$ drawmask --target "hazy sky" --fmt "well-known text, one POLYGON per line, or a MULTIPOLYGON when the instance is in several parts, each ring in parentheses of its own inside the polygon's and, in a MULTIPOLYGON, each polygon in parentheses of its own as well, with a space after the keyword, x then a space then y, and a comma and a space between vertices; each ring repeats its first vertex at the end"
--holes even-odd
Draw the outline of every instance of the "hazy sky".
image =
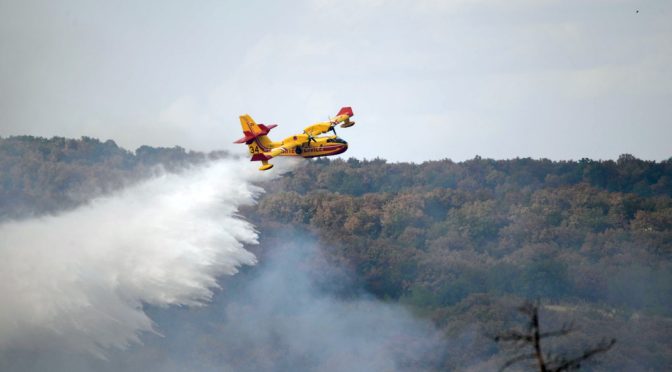
POLYGON ((131 150, 143 144, 182 147, 201 150, 246 148, 230 143, 241 136, 238 115, 248 113, 260 123, 279 123, 271 138, 283 137, 336 113, 341 106, 353 106, 357 126, 338 131, 351 145, 344 157, 372 158, 378 156, 394 161, 418 161, 447 158, 460 161, 478 155, 497 158, 525 157, 558 159, 613 158, 624 152, 643 158, 660 160, 672 157, 672 1, 568 0, 445 0, 187 1, 0 1, 0 136, 23 134, 76 137, 84 135, 113 140, 131 150))

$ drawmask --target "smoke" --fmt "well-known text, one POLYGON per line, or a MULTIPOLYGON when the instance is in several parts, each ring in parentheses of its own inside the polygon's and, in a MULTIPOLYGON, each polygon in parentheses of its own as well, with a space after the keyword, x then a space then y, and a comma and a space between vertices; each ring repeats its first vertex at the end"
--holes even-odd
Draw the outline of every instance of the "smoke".
POLYGON ((319 245, 306 235, 291 231, 279 232, 257 266, 255 256, 242 246, 258 240, 254 227, 236 214, 238 207, 252 203, 262 190, 250 184, 251 178, 266 177, 247 163, 224 160, 178 174, 165 174, 109 197, 98 198, 82 208, 63 214, 1 225, 0 233, 0 369, 10 371, 234 371, 342 371, 403 371, 434 370, 442 365, 445 347, 440 334, 430 322, 419 320, 399 305, 379 301, 358 288, 350 274, 329 264, 322 255, 319 245))
POLYGON ((217 292, 207 307, 146 308, 164 337, 147 332, 141 336, 142 341, 125 350, 117 349, 109 351, 107 360, 84 355, 65 355, 61 353, 15 353, 0 367, 10 371, 97 371, 101 372, 134 371, 156 372, 201 371, 235 371, 239 372, 256 371, 292 372, 299 371, 411 371, 442 370, 447 348, 439 332, 430 322, 417 319, 399 305, 380 301, 359 290, 348 273, 332 266, 322 256, 320 247, 310 237, 288 230, 285 243, 268 247, 271 251, 254 268, 244 268, 238 275, 219 278, 222 290, 217 292))
MULTIPOLYGON (((436 368, 441 363, 444 347, 439 333, 430 322, 417 319, 397 304, 382 302, 358 290, 347 273, 328 264, 321 256, 319 246, 305 235, 293 233, 293 238, 283 245, 273 247, 273 253, 265 257, 265 261, 248 275, 231 279, 239 283, 212 309, 225 319, 221 324, 221 334, 211 334, 209 340, 216 339, 216 357, 203 360, 193 359, 191 363, 200 362, 201 370, 223 370, 251 371, 416 371, 436 368), (255 350, 246 355, 236 350, 255 350)), ((197 355, 196 350, 206 350, 212 341, 191 346, 192 355, 197 355)))
POLYGON ((251 185, 249 179, 260 176, 254 167, 240 161, 222 160, 177 174, 165 174, 124 190, 112 196, 99 198, 78 209, 55 216, 50 216, 0 225, 0 350, 64 350, 92 352, 102 356, 109 348, 126 348, 130 343, 137 342, 141 333, 155 330, 152 321, 143 310, 144 304, 162 307, 173 305, 197 306, 211 300, 218 276, 235 274, 241 265, 255 265, 255 256, 243 248, 243 243, 256 243, 257 234, 252 225, 236 215, 238 206, 252 203, 261 189, 251 185))

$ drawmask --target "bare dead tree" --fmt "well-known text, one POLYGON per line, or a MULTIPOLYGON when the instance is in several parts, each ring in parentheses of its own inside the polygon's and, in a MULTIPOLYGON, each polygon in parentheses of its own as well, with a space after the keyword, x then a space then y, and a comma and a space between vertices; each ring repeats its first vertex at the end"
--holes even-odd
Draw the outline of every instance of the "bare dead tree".
POLYGON ((506 342, 514 345, 521 353, 507 360, 500 370, 504 370, 509 367, 517 363, 527 360, 535 360, 540 372, 555 372, 575 370, 580 368, 582 363, 587 360, 600 353, 604 353, 611 349, 617 340, 613 339, 609 340, 604 339, 596 345, 586 350, 580 355, 573 358, 568 358, 563 355, 554 355, 549 352, 544 354, 541 341, 546 338, 567 335, 575 329, 572 323, 565 324, 558 330, 547 332, 541 332, 538 313, 539 303, 527 302, 517 309, 529 318, 529 322, 526 330, 522 331, 514 329, 499 335, 493 339, 497 342, 506 342), (529 348, 532 349, 530 353, 529 348))

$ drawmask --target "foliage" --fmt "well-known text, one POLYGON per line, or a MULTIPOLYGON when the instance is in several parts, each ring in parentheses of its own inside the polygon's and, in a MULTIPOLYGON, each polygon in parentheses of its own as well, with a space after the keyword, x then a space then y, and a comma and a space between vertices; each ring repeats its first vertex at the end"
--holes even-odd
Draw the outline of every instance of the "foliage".
POLYGON ((617 162, 556 162, 521 159, 498 161, 477 158, 463 163, 444 161, 419 164, 389 164, 383 161, 313 161, 273 185, 275 191, 265 196, 255 210, 249 212, 263 228, 267 221, 301 225, 319 235, 330 247, 334 260, 351 264, 363 282, 380 298, 403 298, 406 303, 423 307, 441 307, 457 303, 472 293, 512 294, 526 298, 591 301, 670 315, 670 275, 670 254, 672 250, 672 198, 660 188, 650 188, 672 172, 669 162, 644 162, 624 154, 617 162), (606 174, 636 183, 644 181, 648 185, 640 194, 615 191, 609 189, 632 190, 626 181, 600 180, 594 173, 586 172, 587 167, 611 169, 606 174), (358 180, 359 186, 344 186, 343 179, 358 180), (646 291, 628 291, 626 287, 638 288, 639 283, 645 283, 646 291))
MULTIPOLYGON (((598 337, 633 340, 633 335, 622 336, 621 330, 636 326, 627 314, 637 314, 637 319, 668 326, 672 312, 672 190, 668 181, 672 175, 672 161, 651 162, 624 155, 616 161, 600 161, 556 162, 530 159, 496 160, 478 158, 460 163, 445 160, 418 164, 391 164, 379 159, 370 161, 325 159, 309 162, 274 183, 257 207, 245 211, 264 232, 299 225, 319 237, 332 264, 348 265, 365 288, 381 299, 401 302, 419 314, 429 317, 456 338, 478 323, 481 346, 474 348, 471 361, 454 356, 445 365, 450 369, 466 368, 475 359, 493 358, 499 346, 489 344, 483 333, 505 330, 492 314, 493 307, 502 306, 498 299, 511 298, 516 301, 540 299, 561 309, 594 309, 590 311, 552 311, 554 318, 577 317, 586 323, 599 322, 591 331, 579 330, 572 336, 578 345, 598 337), (471 308, 457 309, 476 298, 482 299, 478 312, 471 308), (614 311, 624 317, 613 318, 614 311)), ((632 352, 604 356, 606 365, 615 368, 636 365, 643 369, 666 365, 672 358, 669 352, 649 353, 646 358, 636 359, 646 341, 640 340, 628 344, 632 352)), ((670 341, 657 335, 657 342, 669 345, 670 341)))
MULTIPOLYGON (((591 332, 579 330, 573 334, 575 344, 590 343, 596 337, 619 338, 618 351, 604 354, 605 369, 664 370, 671 362, 669 332, 672 322, 672 161, 652 162, 623 154, 617 161, 559 161, 524 159, 500 160, 477 158, 459 163, 447 159, 419 164, 388 163, 384 160, 339 160, 319 159, 305 162, 294 171, 275 180, 256 206, 240 211, 257 225, 262 234, 260 246, 253 250, 262 257, 292 230, 315 236, 323 247, 324 261, 318 271, 336 265, 353 274, 339 293, 352 296, 362 288, 384 301, 398 302, 433 321, 454 343, 444 368, 452 370, 472 367, 475 361, 486 363, 481 369, 492 369, 499 347, 490 336, 509 328, 515 316, 504 311, 524 299, 542 299, 550 325, 574 318, 591 332)), ((102 192, 109 192, 150 175, 158 165, 173 171, 205 159, 207 155, 176 149, 141 147, 133 153, 118 147, 113 141, 102 142, 86 137, 80 139, 21 137, 0 138, 0 219, 24 217, 73 207, 102 192)))
POLYGON ((16 136, 7 138, 0 138, 0 220, 8 218, 20 218, 36 214, 53 212, 78 205, 95 195, 112 191, 143 178, 150 176, 158 166, 174 171, 189 164, 205 160, 205 154, 184 151, 181 147, 167 148, 155 148, 143 146, 133 153, 119 147, 111 139, 104 142, 88 137, 83 137, 79 140, 56 137, 49 139, 30 136, 16 136))

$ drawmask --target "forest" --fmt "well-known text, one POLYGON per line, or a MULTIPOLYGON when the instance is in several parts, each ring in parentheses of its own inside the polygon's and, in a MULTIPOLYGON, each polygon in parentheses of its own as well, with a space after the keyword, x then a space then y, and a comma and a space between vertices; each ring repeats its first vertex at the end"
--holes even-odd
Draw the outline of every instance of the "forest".
MULTIPOLYGON (((255 205, 239 211, 261 231, 260 245, 249 248, 263 261, 289 232, 310 237, 318 243, 324 259, 311 262, 314 272, 339 266, 350 278, 335 290, 342 297, 360 296, 362 292, 388 303, 400 304, 420 318, 430 320, 450 343, 436 370, 465 370, 477 360, 494 360, 509 351, 494 341, 496 335, 522 322, 515 310, 526 301, 539 301, 542 326, 551 329, 571 321, 577 329, 549 345, 563 353, 575 353, 602 339, 617 339, 614 349, 595 358, 598 363, 586 367, 602 370, 668 370, 672 364, 672 158, 659 162, 642 160, 626 153, 615 160, 556 161, 525 158, 495 160, 478 157, 458 163, 447 159, 420 163, 389 163, 382 159, 310 159, 267 184, 259 185, 266 190, 255 205)), ((73 208, 102 193, 108 193, 153 175, 159 168, 176 173, 186 166, 229 155, 225 153, 204 154, 179 148, 155 148, 144 146, 133 152, 121 148, 111 141, 20 136, 0 139, 0 220, 19 219, 73 208)))
MULTIPOLYGON (((28 216, 55 212, 76 207, 97 195, 111 192, 137 181, 151 176, 161 169, 176 171, 188 165, 206 161, 206 154, 189 151, 177 146, 172 148, 155 148, 141 145, 134 153, 121 148, 112 140, 102 142, 95 138, 68 139, 61 137, 46 138, 30 136, 15 136, 7 138, 0 137, 0 221, 9 218, 24 218, 28 216)), ((214 157, 225 156, 225 153, 212 153, 207 156, 214 157)))
POLYGON ((573 320, 581 328, 567 338, 576 352, 591 340, 614 337, 619 341, 615 351, 605 354, 601 367, 610 370, 666 370, 671 364, 672 327, 672 187, 672 160, 660 162, 643 161, 626 154, 613 161, 582 160, 562 162, 529 159, 495 160, 478 158, 459 163, 446 160, 414 164, 389 164, 382 160, 317 160, 284 176, 279 184, 275 182, 258 206, 247 211, 263 232, 299 226, 319 237, 330 260, 350 268, 365 289, 379 298, 405 304, 422 316, 429 317, 450 337, 459 337, 476 328, 473 344, 450 357, 449 370, 467 366, 472 359, 487 359, 497 351, 489 338, 510 326, 511 309, 525 300, 540 300, 549 326, 573 320))

